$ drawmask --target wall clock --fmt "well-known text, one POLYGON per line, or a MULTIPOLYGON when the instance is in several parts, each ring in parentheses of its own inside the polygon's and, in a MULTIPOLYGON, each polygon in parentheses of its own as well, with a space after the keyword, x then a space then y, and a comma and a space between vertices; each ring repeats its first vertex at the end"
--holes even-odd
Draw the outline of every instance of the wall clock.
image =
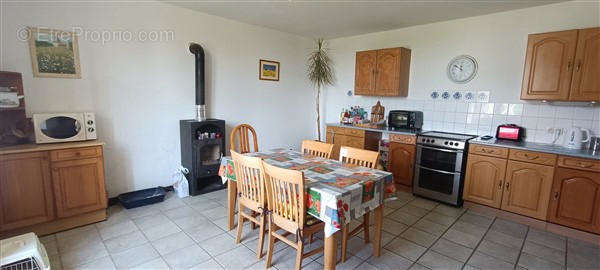
POLYGON ((478 67, 477 63, 474 57, 467 55, 461 55, 452 59, 449 63, 447 67, 447 74, 449 79, 453 82, 463 84, 468 82, 474 78, 476 74, 478 67))

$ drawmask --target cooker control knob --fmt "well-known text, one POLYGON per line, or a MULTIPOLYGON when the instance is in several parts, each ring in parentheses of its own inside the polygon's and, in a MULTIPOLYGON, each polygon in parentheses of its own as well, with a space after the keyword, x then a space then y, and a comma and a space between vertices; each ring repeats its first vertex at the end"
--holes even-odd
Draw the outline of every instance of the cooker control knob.
POLYGON ((448 141, 446 141, 445 140, 444 145, 448 145, 448 141))
POLYGON ((433 139, 432 138, 431 143, 435 143, 435 140, 433 139))
POLYGON ((88 125, 92 125, 94 122, 92 120, 88 120, 87 123, 88 125))
POLYGON ((454 143, 455 146, 459 146, 459 143, 457 142, 454 143))
POLYGON ((90 127, 88 128, 88 132, 94 132, 94 128, 90 127))

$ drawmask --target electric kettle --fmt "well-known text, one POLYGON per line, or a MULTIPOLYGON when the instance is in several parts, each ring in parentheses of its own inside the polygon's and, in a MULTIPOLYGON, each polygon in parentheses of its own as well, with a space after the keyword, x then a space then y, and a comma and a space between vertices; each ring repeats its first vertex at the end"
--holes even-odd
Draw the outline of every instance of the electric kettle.
POLYGON ((582 128, 577 127, 573 127, 569 129, 568 129, 565 135, 564 147, 572 149, 581 149, 583 144, 589 142, 590 140, 590 130, 582 128), (583 138, 583 133, 585 133, 585 139, 581 139, 583 138))

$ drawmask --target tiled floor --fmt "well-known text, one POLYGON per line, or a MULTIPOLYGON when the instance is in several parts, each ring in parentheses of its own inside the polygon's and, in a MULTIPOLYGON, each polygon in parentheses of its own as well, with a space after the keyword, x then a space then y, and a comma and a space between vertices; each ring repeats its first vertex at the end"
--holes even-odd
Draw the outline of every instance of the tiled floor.
MULTIPOLYGON (((401 192, 398 200, 386 203, 383 238, 384 249, 380 258, 372 257, 372 246, 364 244, 361 238, 353 237, 349 242, 349 259, 343 264, 339 264, 338 269, 559 269, 600 269, 600 250, 599 246, 561 236, 472 210, 454 208, 442 205, 401 192)), ((235 231, 226 231, 226 194, 224 190, 201 196, 178 199, 170 193, 168 199, 161 203, 129 210, 116 206, 110 208, 110 216, 107 221, 47 236, 42 239, 50 256, 53 269, 112 269, 117 268, 154 269, 264 269, 264 259, 256 260, 257 230, 245 229, 242 244, 234 244, 235 231)), ((295 261, 295 250, 282 243, 277 243, 272 265, 278 269, 293 269, 295 261)), ((304 260, 303 269, 322 269, 322 253, 304 260)), ((316 240, 309 249, 321 246, 323 240, 316 240)))

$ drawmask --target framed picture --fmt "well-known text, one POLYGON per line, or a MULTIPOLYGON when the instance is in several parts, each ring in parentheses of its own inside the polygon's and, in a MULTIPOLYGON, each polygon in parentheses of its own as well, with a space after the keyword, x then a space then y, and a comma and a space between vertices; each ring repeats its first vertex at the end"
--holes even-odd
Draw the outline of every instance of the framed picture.
POLYGON ((263 60, 261 59, 259 62, 259 79, 262 80, 266 80, 279 81, 280 67, 280 63, 275 61, 263 60))
POLYGON ((42 28, 35 28, 29 27, 29 46, 33 72, 34 77, 72 78, 81 78, 77 36, 72 32, 67 32, 59 30, 55 30, 42 28))

